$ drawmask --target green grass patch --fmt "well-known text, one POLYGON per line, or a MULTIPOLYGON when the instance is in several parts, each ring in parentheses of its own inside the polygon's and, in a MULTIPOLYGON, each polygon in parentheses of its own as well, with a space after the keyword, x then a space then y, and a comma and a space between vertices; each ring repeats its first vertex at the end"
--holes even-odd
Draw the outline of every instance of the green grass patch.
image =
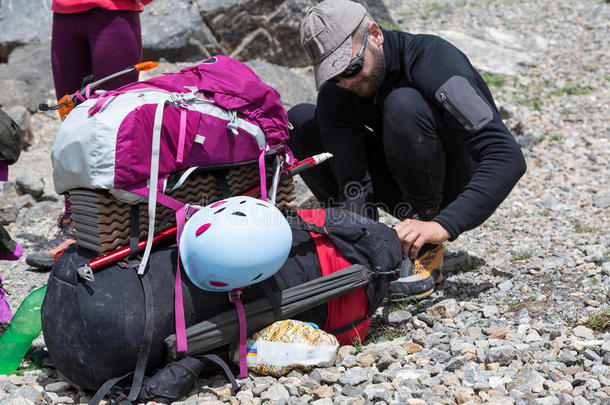
POLYGON ((512 262, 519 261, 528 259, 532 257, 532 253, 530 252, 522 252, 522 253, 515 255, 509 260, 512 262))
POLYGON ((582 234, 585 233, 595 233, 601 230, 601 228, 597 227, 593 227, 585 226, 578 224, 575 227, 575 232, 578 233, 582 234))
POLYGON ((519 211, 521 210, 517 211, 512 214, 513 218, 520 218, 524 216, 525 216, 526 213, 523 211, 519 211))
POLYGON ((564 136, 558 135, 554 135, 548 136, 544 135, 539 137, 539 141, 541 142, 545 140, 547 140, 551 142, 556 142, 561 141, 566 139, 566 137, 564 136))
POLYGON ((545 209, 540 212, 540 216, 545 217, 549 217, 551 214, 550 210, 546 209, 545 209))
POLYGON ((540 111, 543 104, 542 100, 538 98, 520 98, 522 99, 517 99, 516 102, 521 105, 524 105, 532 107, 535 111, 540 111))
POLYGON ((362 342, 359 336, 356 336, 352 342, 352 346, 355 348, 355 352, 354 354, 356 355, 362 352, 363 346, 362 342))
POLYGON ((401 28, 391 23, 387 22, 383 22, 379 24, 381 27, 386 29, 391 30, 401 31, 401 28))
POLYGON ((488 249, 488 253, 497 253, 499 251, 497 247, 493 247, 488 249))
POLYGON ((26 372, 41 369, 41 367, 35 363, 30 361, 27 361, 25 365, 17 369, 13 374, 20 376, 24 375, 26 372))
POLYGON ((610 332, 610 308, 604 309, 593 314, 585 321, 585 325, 591 329, 602 332, 610 332))
POLYGON ((521 306, 522 302, 518 301, 511 301, 508 305, 507 311, 512 312, 516 310, 517 308, 521 306))
POLYGON ((596 70, 596 68, 595 67, 587 66, 581 66, 580 69, 586 72, 595 72, 596 70))
POLYGON ((455 265, 455 266, 452 272, 455 273, 463 273, 473 271, 478 269, 483 265, 479 262, 474 260, 469 263, 462 263, 455 265))
POLYGON ((447 3, 442 3, 435 2, 428 4, 426 7, 426 12, 430 13, 437 12, 443 9, 447 6, 447 3))
POLYGON ((480 74, 483 79, 489 87, 499 88, 503 86, 506 82, 507 78, 504 76, 491 74, 483 71, 479 71, 480 74))
POLYGON ((567 95, 585 95, 591 93, 592 89, 586 87, 578 86, 570 86, 566 87, 553 90, 547 93, 547 97, 551 97, 567 95))

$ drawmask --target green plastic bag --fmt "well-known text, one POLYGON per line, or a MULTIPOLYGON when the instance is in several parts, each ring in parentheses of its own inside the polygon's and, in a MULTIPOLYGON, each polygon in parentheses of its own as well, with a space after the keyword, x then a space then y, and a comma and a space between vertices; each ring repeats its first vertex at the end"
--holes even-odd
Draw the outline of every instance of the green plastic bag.
POLYGON ((20 155, 22 134, 20 127, 0 108, 0 161, 5 163, 11 165, 17 161, 20 155))

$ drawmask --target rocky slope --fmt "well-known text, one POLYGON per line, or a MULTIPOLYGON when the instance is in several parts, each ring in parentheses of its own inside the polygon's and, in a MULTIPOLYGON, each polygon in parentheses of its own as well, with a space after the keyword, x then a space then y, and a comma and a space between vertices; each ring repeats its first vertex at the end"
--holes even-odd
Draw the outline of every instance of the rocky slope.
MULTIPOLYGON (((254 377, 241 381, 242 389, 236 398, 229 398, 227 382, 217 375, 204 380, 183 400, 188 403, 301 404, 414 404, 606 404, 610 403, 610 195, 609 180, 610 54, 609 37, 610 5, 599 0, 517 1, 410 1, 386 0, 377 3, 377 18, 386 24, 415 32, 440 33, 460 47, 485 74, 499 107, 525 153, 529 170, 509 197, 485 224, 447 245, 448 252, 468 251, 468 258, 456 266, 447 266, 446 279, 430 299, 416 304, 385 304, 374 323, 373 333, 362 347, 343 347, 335 366, 306 374, 296 371, 284 378, 254 377)), ((27 252, 39 247, 44 237, 52 234, 55 217, 61 212, 62 203, 53 190, 49 154, 58 121, 53 115, 27 113, 28 104, 7 103, 7 92, 21 90, 27 81, 5 81, 8 74, 19 67, 10 62, 25 60, 26 49, 11 42, 0 49, 12 51, 0 68, 4 102, 31 132, 31 144, 11 171, 10 182, 3 184, 0 217, 27 252)), ((0 404, 87 402, 88 395, 71 389, 51 368, 0 377, 0 404)), ((248 54, 251 66, 268 82, 279 89, 287 106, 315 98, 309 69, 278 66, 276 56, 248 54)), ((28 293, 45 282, 48 275, 27 267, 23 259, 16 263, 0 262, 0 270, 14 310, 28 293)), ((306 1, 277 1, 267 9, 255 7, 256 2, 233 1, 242 13, 227 13, 224 17, 239 15, 257 28, 239 35, 247 37, 282 10, 292 16, 292 34, 306 1)), ((214 38, 226 53, 235 53, 245 39, 232 44, 212 22, 221 23, 220 10, 207 11, 214 38)), ((179 6, 198 13, 212 8, 213 2, 185 1, 179 6)), ((49 78, 34 82, 41 98, 52 96, 49 78)), ((171 70, 183 56, 177 49, 164 70, 171 70)), ((191 34, 174 33, 177 42, 191 34)), ((268 31, 255 34, 276 38, 268 31)))

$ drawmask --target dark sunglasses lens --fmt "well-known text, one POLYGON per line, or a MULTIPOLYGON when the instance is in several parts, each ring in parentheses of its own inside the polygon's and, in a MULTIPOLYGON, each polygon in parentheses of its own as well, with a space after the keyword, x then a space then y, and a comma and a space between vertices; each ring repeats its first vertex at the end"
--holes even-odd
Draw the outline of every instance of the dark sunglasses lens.
POLYGON ((357 61, 352 60, 348 66, 339 76, 343 78, 350 78, 356 75, 362 70, 363 64, 361 60, 355 60, 357 61))

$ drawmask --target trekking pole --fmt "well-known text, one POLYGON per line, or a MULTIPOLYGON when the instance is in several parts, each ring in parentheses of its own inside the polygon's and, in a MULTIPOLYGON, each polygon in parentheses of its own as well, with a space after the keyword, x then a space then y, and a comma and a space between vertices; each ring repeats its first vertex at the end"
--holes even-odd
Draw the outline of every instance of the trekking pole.
MULTIPOLYGON (((93 272, 99 270, 117 262, 127 257, 130 252, 130 247, 124 247, 108 254, 91 259, 88 264, 82 266, 77 269, 79 276, 89 281, 94 281, 93 272)), ((333 155, 329 153, 323 153, 302 160, 291 166, 283 170, 280 179, 283 180, 302 172, 307 169, 315 166, 331 158, 333 155)), ((175 237, 177 232, 177 228, 173 227, 160 232, 152 238, 152 247, 175 237)), ((260 191, 260 185, 240 194, 243 196, 252 196, 257 195, 260 191)), ((138 252, 141 252, 146 247, 146 240, 138 242, 138 252)))
MULTIPOLYGON (((308 169, 316 166, 320 164, 333 157, 332 153, 325 152, 320 154, 309 157, 297 162, 297 163, 285 169, 281 172, 279 180, 282 181, 286 179, 294 176, 308 169)), ((240 194, 244 196, 255 196, 260 193, 260 186, 256 186, 240 194)))
POLYGON ((95 90, 103 84, 111 80, 134 71, 146 71, 154 69, 158 66, 158 62, 146 61, 112 74, 89 84, 83 85, 80 90, 72 94, 65 94, 58 102, 58 104, 50 106, 44 103, 39 104, 39 110, 42 111, 57 110, 62 120, 70 113, 73 108, 85 99, 82 95, 82 93, 95 90))

